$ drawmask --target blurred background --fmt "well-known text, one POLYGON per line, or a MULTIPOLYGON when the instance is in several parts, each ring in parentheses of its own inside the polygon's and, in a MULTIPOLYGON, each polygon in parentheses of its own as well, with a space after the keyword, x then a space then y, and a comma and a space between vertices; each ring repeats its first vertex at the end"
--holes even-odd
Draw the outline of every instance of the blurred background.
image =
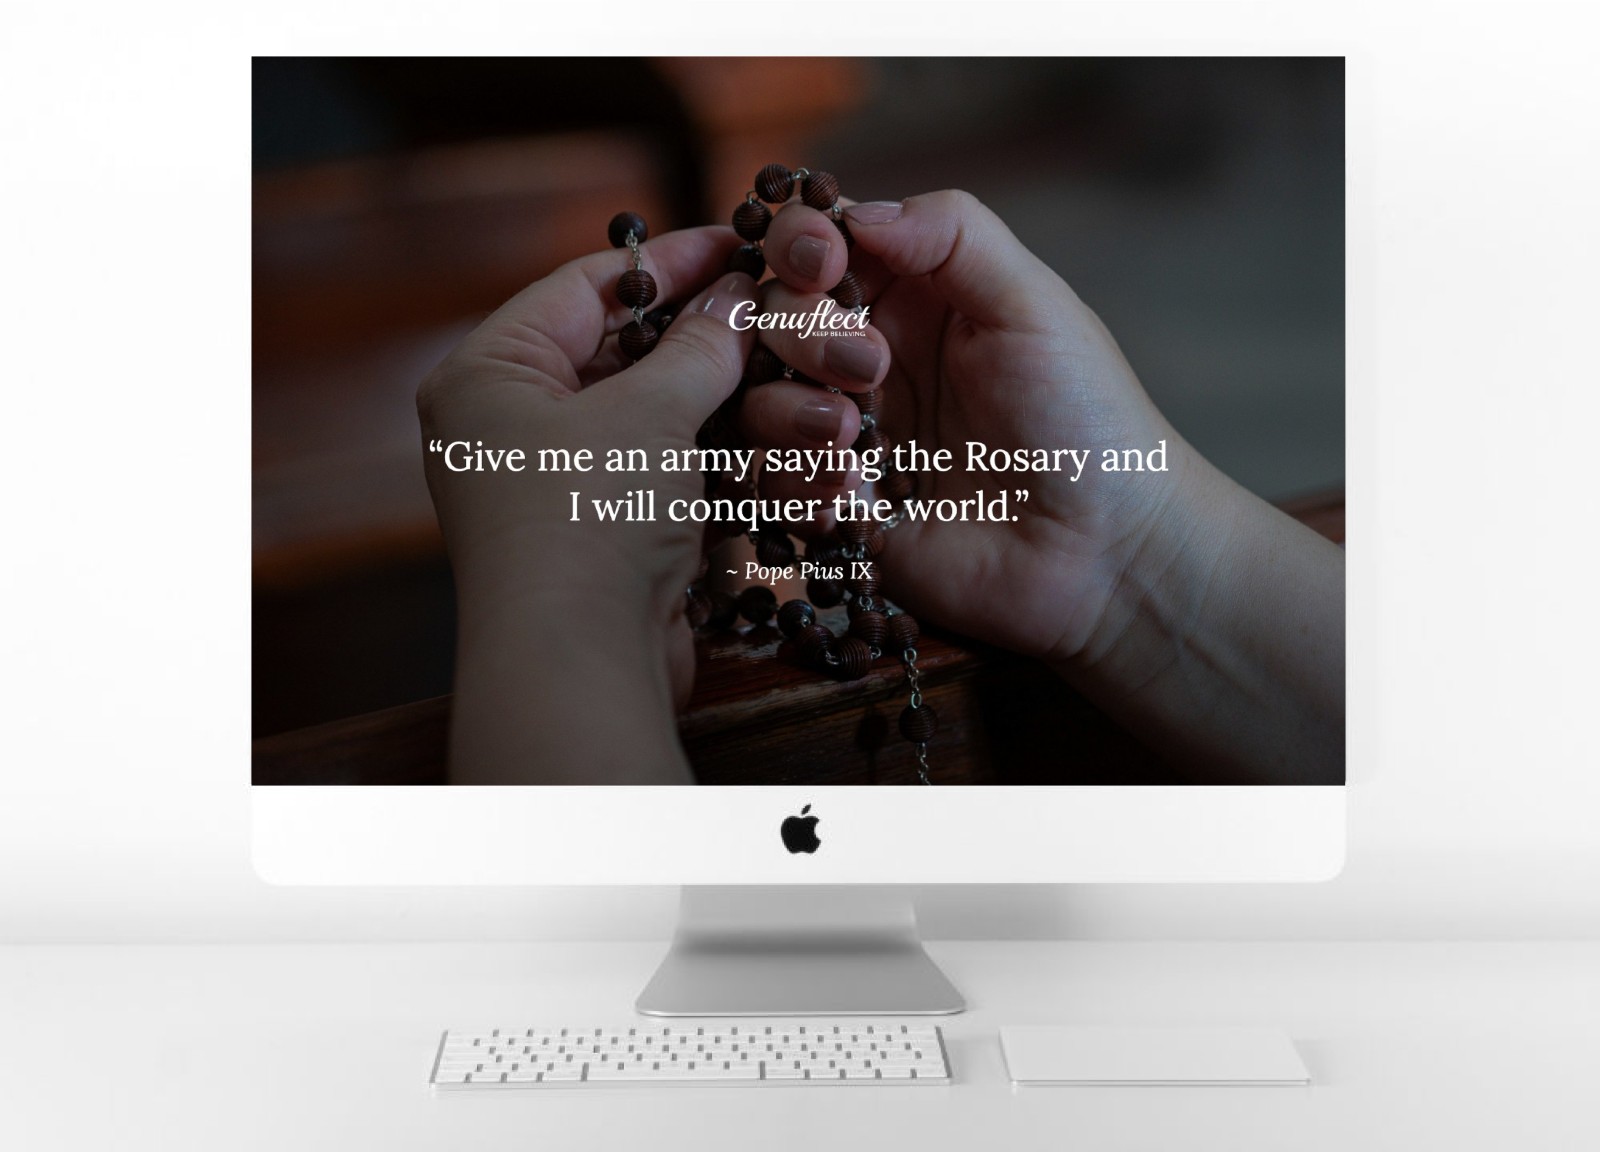
POLYGON ((1344 71, 1342 59, 528 59, 454 60, 257 59, 254 64, 253 347, 253 718, 257 738, 441 695, 450 691, 455 616, 449 573, 425 484, 413 400, 416 383, 488 310, 565 260, 605 247, 605 222, 624 207, 641 211, 656 229, 725 221, 765 162, 827 168, 853 199, 895 198, 944 187, 964 187, 985 201, 1102 316, 1163 412, 1215 464, 1263 497, 1280 502, 1341 489, 1344 481, 1344 71))

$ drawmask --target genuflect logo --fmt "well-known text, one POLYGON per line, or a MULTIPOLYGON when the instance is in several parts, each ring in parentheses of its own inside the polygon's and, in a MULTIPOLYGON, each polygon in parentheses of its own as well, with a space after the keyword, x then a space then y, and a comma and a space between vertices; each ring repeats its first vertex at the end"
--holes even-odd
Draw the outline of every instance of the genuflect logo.
POLYGON ((811 313, 792 313, 772 312, 757 314, 754 301, 745 301, 735 306, 729 318, 729 326, 738 331, 759 330, 798 330, 798 338, 804 339, 814 334, 833 336, 865 330, 869 322, 870 306, 863 306, 858 309, 843 309, 832 299, 824 298, 811 313))

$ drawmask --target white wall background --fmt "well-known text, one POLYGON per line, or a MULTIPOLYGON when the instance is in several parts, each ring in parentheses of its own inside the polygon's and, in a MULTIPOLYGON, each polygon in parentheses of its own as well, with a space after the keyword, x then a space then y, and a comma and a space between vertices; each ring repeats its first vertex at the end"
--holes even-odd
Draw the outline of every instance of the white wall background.
MULTIPOLYGON (((1600 104, 1582 12, 1566 7, 1067 5, 1052 48, 1069 52, 1323 52, 1349 55, 1350 847, 1346 873, 1322 886, 949 888, 921 892, 925 930, 933 936, 1556 937, 1600 935, 1600 757, 1587 723, 1596 693, 1597 601, 1592 567, 1596 358, 1592 343, 1600 188, 1593 145, 1600 104)), ((672 889, 272 890, 249 868, 248 59, 250 51, 593 51, 619 14, 569 15, 594 27, 531 30, 526 6, 430 29, 407 5, 288 5, 265 21, 195 4, 121 10, 75 26, 38 6, 13 14, 0 80, 4 154, 5 437, 0 452, 6 507, 0 631, 0 940, 659 937, 670 929, 672 889)), ((961 16, 938 7, 854 4, 848 20, 868 50, 971 51, 961 16)), ((752 41, 712 10, 713 38, 662 28, 653 52, 748 51, 752 41)), ((821 32, 797 34, 788 50, 827 53, 841 46, 821 32)), ((999 39, 994 52, 1038 52, 1038 39, 999 39)))

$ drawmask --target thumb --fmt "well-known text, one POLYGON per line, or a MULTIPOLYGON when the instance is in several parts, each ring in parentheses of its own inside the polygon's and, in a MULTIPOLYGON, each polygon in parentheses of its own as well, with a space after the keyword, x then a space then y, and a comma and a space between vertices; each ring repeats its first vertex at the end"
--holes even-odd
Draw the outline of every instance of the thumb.
POLYGON ((968 192, 950 190, 911 197, 902 202, 882 201, 855 204, 842 209, 854 241, 898 276, 929 276, 935 288, 951 306, 975 321, 997 328, 1031 327, 1046 316, 1066 285, 1027 249, 992 211, 968 192))
POLYGON ((650 354, 614 378, 619 388, 634 390, 637 402, 681 416, 696 430, 737 387, 756 337, 753 318, 758 309, 756 281, 744 273, 730 273, 684 306, 650 354))

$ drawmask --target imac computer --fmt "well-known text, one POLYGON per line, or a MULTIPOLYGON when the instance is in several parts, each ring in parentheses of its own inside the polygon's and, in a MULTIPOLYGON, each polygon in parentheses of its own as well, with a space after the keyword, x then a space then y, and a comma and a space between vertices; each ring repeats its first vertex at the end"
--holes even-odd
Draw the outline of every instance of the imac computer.
POLYGON ((1344 855, 1343 61, 1337 60, 772 60, 256 61, 254 862, 262 878, 283 885, 680 885, 679 926, 636 1010, 659 1017, 959 1013, 965 1000, 923 951, 909 894, 918 885, 1316 882, 1337 874, 1344 855), (706 96, 755 84, 794 96, 784 116, 730 126, 706 96), (595 93, 583 133, 551 110, 595 93))

